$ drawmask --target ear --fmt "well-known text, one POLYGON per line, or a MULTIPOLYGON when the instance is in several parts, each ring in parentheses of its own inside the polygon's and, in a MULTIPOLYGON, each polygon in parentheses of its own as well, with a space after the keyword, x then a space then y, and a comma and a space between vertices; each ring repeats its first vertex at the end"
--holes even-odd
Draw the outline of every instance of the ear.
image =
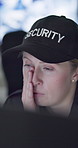
POLYGON ((78 67, 73 74, 72 77, 72 82, 77 82, 78 80, 78 67))

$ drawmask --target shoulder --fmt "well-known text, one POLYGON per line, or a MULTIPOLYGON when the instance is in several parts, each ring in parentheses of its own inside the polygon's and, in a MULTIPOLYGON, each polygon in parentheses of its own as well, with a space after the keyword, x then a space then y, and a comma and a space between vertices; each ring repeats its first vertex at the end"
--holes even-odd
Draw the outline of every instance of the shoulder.
POLYGON ((78 119, 78 104, 73 104, 69 117, 69 118, 73 118, 78 119))
POLYGON ((77 118, 78 120, 78 82, 77 85, 75 95, 73 104, 71 110, 69 117, 70 118, 77 118))
POLYGON ((22 90, 18 90, 14 92, 10 95, 8 97, 5 102, 3 106, 3 108, 7 109, 16 110, 23 110, 23 105, 21 99, 22 90))

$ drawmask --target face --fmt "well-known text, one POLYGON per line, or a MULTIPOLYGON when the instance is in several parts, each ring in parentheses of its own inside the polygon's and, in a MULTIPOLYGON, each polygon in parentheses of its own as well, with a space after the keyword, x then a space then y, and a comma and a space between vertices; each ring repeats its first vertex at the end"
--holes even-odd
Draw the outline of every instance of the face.
POLYGON ((71 66, 70 62, 66 62, 55 64, 46 63, 25 52, 23 54, 23 78, 24 80, 28 78, 28 74, 29 70, 32 70, 32 77, 33 93, 36 104, 40 106, 54 107, 61 104, 65 104, 71 94, 72 88, 72 78, 73 72, 72 74, 71 66))

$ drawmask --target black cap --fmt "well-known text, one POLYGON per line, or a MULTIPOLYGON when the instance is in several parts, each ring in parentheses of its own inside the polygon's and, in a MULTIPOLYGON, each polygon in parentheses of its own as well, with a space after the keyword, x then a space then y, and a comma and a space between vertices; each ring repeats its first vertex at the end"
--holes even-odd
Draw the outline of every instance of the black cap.
POLYGON ((78 59, 78 27, 77 23, 72 20, 67 18, 64 16, 59 16, 51 15, 40 19, 34 23, 29 32, 25 36, 22 44, 12 49, 9 49, 9 51, 24 51, 29 53, 39 59, 45 62, 50 63, 58 63, 68 61, 75 59, 78 59))

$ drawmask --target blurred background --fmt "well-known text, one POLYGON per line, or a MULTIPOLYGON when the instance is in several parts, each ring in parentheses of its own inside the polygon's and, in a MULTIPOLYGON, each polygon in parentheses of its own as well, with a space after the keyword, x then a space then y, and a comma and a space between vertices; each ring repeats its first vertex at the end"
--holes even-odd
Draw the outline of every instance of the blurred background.
MULTIPOLYGON (((40 18, 49 15, 64 15, 69 18, 73 19, 74 21, 78 23, 78 0, 0 0, 0 46, 2 45, 3 39, 5 35, 9 33, 18 31, 22 30, 23 32, 27 32, 35 21, 40 18)), ((8 95, 8 91, 7 82, 3 68, 1 52, 0 53, 0 104, 4 105, 3 104, 5 101, 8 95)), ((9 45, 8 49, 10 47, 9 45)), ((13 79, 15 79, 14 76, 13 79)))

